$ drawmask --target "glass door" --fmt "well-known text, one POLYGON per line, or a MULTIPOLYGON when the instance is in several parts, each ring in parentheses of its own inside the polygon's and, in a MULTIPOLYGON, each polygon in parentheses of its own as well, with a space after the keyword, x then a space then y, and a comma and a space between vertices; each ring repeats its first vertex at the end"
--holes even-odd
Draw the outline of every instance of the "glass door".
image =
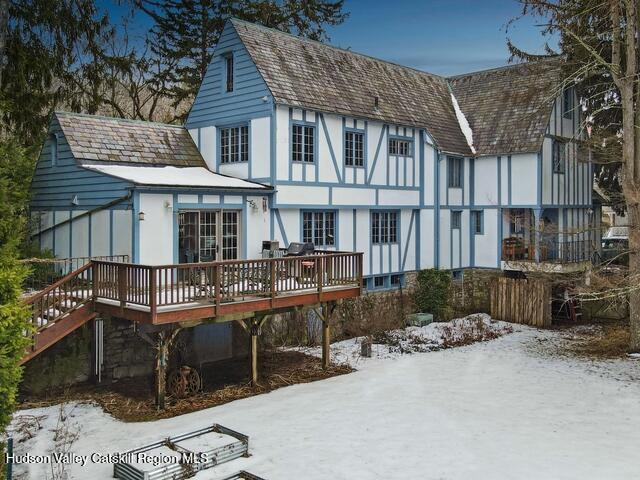
POLYGON ((178 234, 179 250, 179 263, 209 262, 219 260, 232 260, 238 258, 239 233, 239 222, 240 216, 238 211, 214 210, 201 210, 197 211, 180 211, 179 216, 179 230, 178 234))

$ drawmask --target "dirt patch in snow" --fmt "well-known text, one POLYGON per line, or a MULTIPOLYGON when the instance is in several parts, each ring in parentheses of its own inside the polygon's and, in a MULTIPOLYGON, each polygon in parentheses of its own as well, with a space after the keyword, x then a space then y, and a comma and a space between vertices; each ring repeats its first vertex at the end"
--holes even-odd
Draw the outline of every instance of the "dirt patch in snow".
POLYGON ((100 387, 82 386, 58 393, 47 398, 30 398, 20 405, 21 409, 39 407, 73 401, 95 402, 101 406, 103 410, 118 419, 129 422, 147 421, 176 416, 220 405, 240 399, 269 392, 285 386, 311 382, 352 372, 353 368, 345 364, 333 365, 327 370, 322 369, 321 363, 317 358, 294 351, 268 351, 260 353, 258 358, 259 372, 259 385, 252 388, 248 377, 249 367, 247 358, 237 358, 205 366, 202 372, 203 382, 203 391, 194 396, 182 399, 168 397, 166 410, 158 412, 155 406, 151 380, 147 381, 134 379, 100 387))

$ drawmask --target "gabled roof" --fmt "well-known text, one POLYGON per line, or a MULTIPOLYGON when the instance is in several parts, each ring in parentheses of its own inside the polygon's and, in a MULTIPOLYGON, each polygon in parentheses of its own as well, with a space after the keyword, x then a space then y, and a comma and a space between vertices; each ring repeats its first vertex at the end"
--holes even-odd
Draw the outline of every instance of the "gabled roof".
POLYGON ((494 155, 515 153, 536 152, 540 150, 555 98, 561 93, 562 80, 561 61, 556 59, 542 62, 518 64, 506 67, 456 76, 449 79, 454 94, 471 127, 474 145, 479 155, 494 155))
POLYGON ((445 78, 341 49, 233 18, 232 23, 272 94, 276 103, 350 116, 373 119, 400 125, 426 129, 442 151, 470 155, 471 151, 459 126, 452 103, 448 84, 445 78), (375 96, 380 100, 375 108, 375 96))
POLYGON ((180 126, 149 122, 64 112, 56 112, 55 114, 75 159, 84 160, 151 165, 157 164, 178 166, 207 167, 205 162, 187 130, 180 126))

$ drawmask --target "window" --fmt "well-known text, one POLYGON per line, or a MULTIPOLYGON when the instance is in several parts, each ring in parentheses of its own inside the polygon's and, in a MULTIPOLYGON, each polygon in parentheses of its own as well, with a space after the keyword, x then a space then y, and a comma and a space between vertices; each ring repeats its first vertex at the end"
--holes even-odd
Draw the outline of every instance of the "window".
POLYGON ((315 141, 315 127, 310 125, 292 124, 292 160, 296 162, 314 163, 315 141))
POLYGON ((327 211, 305 211, 303 214, 303 221, 302 232, 303 242, 308 242, 312 243, 316 246, 335 246, 335 212, 327 211))
POLYGON ((564 173, 564 169, 566 156, 566 144, 560 141, 554 140, 553 143, 553 149, 552 153, 553 161, 553 173, 564 173))
POLYGON ((457 157, 448 157, 448 188, 462 188, 463 184, 463 158, 457 157))
POLYGON ((390 276, 390 285, 393 286, 401 286, 403 281, 403 275, 399 274, 394 274, 390 276))
POLYGON ((573 88, 565 88, 563 91, 563 98, 562 107, 563 117, 569 119, 573 118, 574 103, 573 92, 573 88))
POLYGON ((461 216, 462 212, 460 211, 452 211, 451 214, 451 228, 454 229, 460 229, 461 227, 461 216))
POLYGON ((58 138, 56 134, 52 134, 51 136, 50 134, 50 154, 51 166, 55 166, 57 164, 58 156, 58 138))
POLYGON ((412 156, 412 141, 395 138, 389 138, 389 155, 406 156, 412 156))
POLYGON ((516 235, 520 235, 524 234, 525 218, 525 211, 521 209, 511 209, 509 220, 510 220, 510 233, 516 235))
POLYGON ((380 288, 384 287, 385 281, 385 277, 383 276, 375 276, 373 280, 373 287, 376 288, 380 288))
POLYGON ((378 244, 397 243, 398 240, 397 229, 398 231, 397 212, 372 212, 371 219, 371 226, 372 244, 378 244))
POLYGON ((345 131, 345 166, 353 166, 360 167, 364 166, 364 134, 362 133, 350 131, 345 131))
POLYGON ((230 163, 245 162, 249 160, 248 135, 248 126, 239 126, 237 127, 227 127, 219 129, 220 145, 220 163, 225 164, 230 163))
POLYGON ((484 233, 483 228, 483 211, 479 210, 471 210, 471 215, 472 227, 474 234, 481 235, 484 233))
POLYGON ((234 66, 233 55, 231 54, 225 57, 225 74, 226 79, 225 84, 225 92, 232 92, 234 84, 234 66))

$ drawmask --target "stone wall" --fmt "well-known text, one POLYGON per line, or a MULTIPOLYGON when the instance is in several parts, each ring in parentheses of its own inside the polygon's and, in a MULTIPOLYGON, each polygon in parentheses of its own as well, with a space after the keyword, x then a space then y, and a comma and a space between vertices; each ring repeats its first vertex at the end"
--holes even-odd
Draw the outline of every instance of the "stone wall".
MULTIPOLYGON (((25 367, 21 390, 25 394, 41 394, 50 389, 60 389, 92 380, 93 356, 92 350, 93 340, 93 322, 90 322, 72 333, 27 363, 25 367)), ((116 318, 104 317, 104 361, 102 378, 103 382, 111 382, 130 377, 145 377, 153 374, 155 366, 155 350, 136 334, 132 322, 116 318)))
POLYGON ((452 280, 451 299, 452 312, 455 317, 463 316, 475 313, 490 313, 490 285, 492 280, 503 275, 502 271, 498 270, 480 269, 465 269, 461 280, 452 280))

